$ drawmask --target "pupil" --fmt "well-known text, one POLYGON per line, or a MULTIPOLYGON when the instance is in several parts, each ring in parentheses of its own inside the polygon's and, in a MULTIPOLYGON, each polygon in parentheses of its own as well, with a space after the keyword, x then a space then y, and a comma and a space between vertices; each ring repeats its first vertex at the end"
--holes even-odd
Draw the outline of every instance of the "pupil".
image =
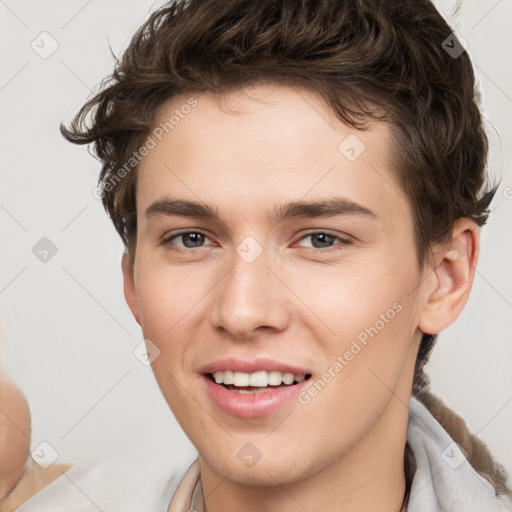
POLYGON ((184 235, 183 236, 183 241, 185 246, 188 247, 195 247, 201 245, 204 240, 204 236, 200 233, 188 233, 184 235), (186 243, 189 242, 191 243, 186 243))
POLYGON ((325 233, 319 233, 312 236, 313 245, 318 248, 319 247, 325 247, 330 246, 333 241, 333 236, 325 233), (319 243, 315 244, 315 241, 319 243))

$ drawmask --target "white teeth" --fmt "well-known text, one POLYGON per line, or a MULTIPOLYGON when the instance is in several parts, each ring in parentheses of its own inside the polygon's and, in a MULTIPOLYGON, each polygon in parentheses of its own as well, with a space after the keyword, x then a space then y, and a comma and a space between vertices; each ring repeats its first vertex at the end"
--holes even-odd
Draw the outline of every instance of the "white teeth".
POLYGON ((234 374, 233 384, 238 387, 242 387, 249 386, 250 374, 242 372, 235 371, 234 374))
POLYGON ((293 384, 294 380, 294 375, 291 373, 285 373, 282 378, 283 382, 287 385, 289 385, 293 384))
POLYGON ((267 372, 265 371, 261 371, 254 373, 250 374, 249 383, 250 386, 257 387, 266 387, 268 383, 267 372))
POLYGON ((255 388, 252 390, 243 389, 233 390, 236 391, 238 393, 244 394, 248 394, 259 393, 269 391, 265 388, 263 388, 257 387, 259 388, 255 388))
POLYGON ((278 371, 271 371, 269 372, 268 373, 268 385, 280 385, 282 381, 282 373, 278 371))
POLYGON ((239 387, 256 387, 261 388, 269 386, 277 386, 283 383, 286 385, 290 385, 295 382, 299 383, 305 380, 306 374, 299 374, 295 375, 288 372, 284 373, 279 371, 266 371, 262 370, 250 374, 248 373, 236 371, 216 371, 213 375, 214 379, 217 384, 233 385, 239 387))

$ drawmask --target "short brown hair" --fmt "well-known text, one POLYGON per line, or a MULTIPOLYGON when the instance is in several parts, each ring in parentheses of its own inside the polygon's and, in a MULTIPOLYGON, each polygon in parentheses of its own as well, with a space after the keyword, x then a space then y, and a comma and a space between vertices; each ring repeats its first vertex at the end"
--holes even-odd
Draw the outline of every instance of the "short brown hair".
MULTIPOLYGON (((469 55, 464 51, 457 55, 446 50, 459 44, 450 27, 429 0, 206 0, 174 0, 155 11, 136 33, 111 75, 102 82, 100 91, 83 106, 67 129, 61 124, 61 132, 67 140, 79 144, 94 143, 94 149, 102 164, 99 182, 103 187, 102 201, 131 257, 135 252, 136 217, 135 189, 137 177, 136 167, 114 186, 106 187, 141 145, 151 131, 158 108, 168 99, 181 93, 212 93, 221 95, 242 87, 262 82, 307 88, 320 96, 343 122, 357 129, 367 129, 367 120, 380 120, 390 124, 394 140, 395 172, 413 212, 415 244, 420 268, 425 265, 432 244, 449 241, 455 221, 460 218, 472 218, 480 227, 487 221, 489 205, 498 187, 483 191, 488 144, 475 96, 474 74, 469 55)), ((429 383, 423 369, 437 336, 424 333, 417 360, 414 382, 415 392, 429 383)))

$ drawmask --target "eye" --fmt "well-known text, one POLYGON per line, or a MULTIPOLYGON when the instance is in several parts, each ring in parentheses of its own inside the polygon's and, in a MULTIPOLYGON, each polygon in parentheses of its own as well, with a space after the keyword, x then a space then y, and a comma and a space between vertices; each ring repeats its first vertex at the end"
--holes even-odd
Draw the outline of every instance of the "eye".
POLYGON ((310 245, 301 245, 304 247, 310 247, 318 249, 335 247, 333 246, 338 245, 349 245, 351 241, 329 233, 322 231, 309 233, 302 237, 298 244, 308 239, 312 240, 310 245))
POLYGON ((190 248, 200 247, 205 245, 205 241, 210 239, 203 233, 198 231, 185 231, 169 236, 164 239, 162 243, 165 245, 175 245, 179 247, 190 248))

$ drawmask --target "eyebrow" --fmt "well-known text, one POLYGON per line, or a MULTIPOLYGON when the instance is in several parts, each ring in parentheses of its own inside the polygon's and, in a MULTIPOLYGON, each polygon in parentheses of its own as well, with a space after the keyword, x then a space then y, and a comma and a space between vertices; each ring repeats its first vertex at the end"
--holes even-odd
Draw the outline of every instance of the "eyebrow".
MULTIPOLYGON (((319 199, 312 201, 294 201, 277 206, 270 212, 269 219, 276 222, 293 219, 304 218, 327 217, 342 215, 360 215, 376 219, 380 217, 368 207, 342 197, 332 197, 334 198, 319 199)), ((194 201, 178 199, 163 198, 156 201, 149 206, 144 213, 147 218, 162 215, 201 218, 219 220, 217 210, 206 204, 194 201)))

